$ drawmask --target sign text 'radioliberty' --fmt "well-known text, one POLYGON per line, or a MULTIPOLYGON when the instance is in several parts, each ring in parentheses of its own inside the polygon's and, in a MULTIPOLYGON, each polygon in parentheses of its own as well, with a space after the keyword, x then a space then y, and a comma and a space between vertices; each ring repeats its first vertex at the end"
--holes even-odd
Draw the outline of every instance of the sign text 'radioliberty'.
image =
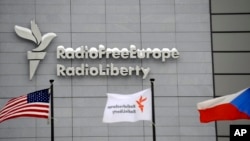
MULTIPOLYGON (((130 45, 130 47, 121 49, 117 48, 107 48, 103 45, 99 45, 98 48, 94 47, 82 46, 75 49, 70 47, 66 48, 63 46, 57 46, 57 59, 63 59, 61 60, 72 59, 80 59, 84 60, 89 59, 103 59, 101 58, 110 59, 149 59, 151 58, 160 60, 165 63, 169 59, 175 59, 179 58, 179 51, 175 48, 170 49, 166 48, 161 49, 157 48, 137 49, 136 45, 130 45)), ((92 66, 86 63, 82 63, 75 67, 70 66, 66 66, 62 64, 57 64, 57 76, 89 76, 87 75, 94 76, 129 76, 133 75, 140 76, 140 74, 144 80, 147 77, 150 71, 150 67, 143 67, 138 65, 125 67, 125 66, 120 67, 112 63, 106 64, 99 64, 96 66, 92 66)))

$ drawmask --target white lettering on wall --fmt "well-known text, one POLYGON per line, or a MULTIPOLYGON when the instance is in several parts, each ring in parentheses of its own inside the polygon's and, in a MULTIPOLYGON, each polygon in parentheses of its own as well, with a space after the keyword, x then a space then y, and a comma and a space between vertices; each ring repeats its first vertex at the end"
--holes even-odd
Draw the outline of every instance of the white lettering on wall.
MULTIPOLYGON (((109 59, 149 59, 151 58, 160 60, 165 63, 168 59, 175 59, 179 58, 180 52, 175 48, 170 49, 166 48, 161 49, 157 48, 137 49, 135 45, 130 45, 130 47, 121 49, 117 48, 107 48, 103 45, 99 45, 98 48, 94 47, 82 46, 75 49, 70 47, 66 48, 63 46, 57 46, 57 59, 84 59, 82 60, 91 59, 100 59, 104 58, 109 59)), ((149 67, 145 68, 137 65, 135 66, 124 67, 124 66, 120 67, 116 66, 112 63, 104 65, 99 63, 98 67, 96 66, 91 66, 88 64, 81 64, 80 66, 76 67, 69 66, 67 67, 61 64, 57 64, 57 76, 89 76, 87 75, 94 76, 119 76, 117 75, 125 76, 129 76, 134 75, 138 76, 141 75, 143 80, 147 77, 150 71, 149 67)))

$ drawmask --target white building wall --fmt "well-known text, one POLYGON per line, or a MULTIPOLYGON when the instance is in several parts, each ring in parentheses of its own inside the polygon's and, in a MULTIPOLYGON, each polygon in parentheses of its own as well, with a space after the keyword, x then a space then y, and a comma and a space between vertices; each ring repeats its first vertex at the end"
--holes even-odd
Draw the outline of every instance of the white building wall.
MULTIPOLYGON (((4 106, 8 99, 43 88, 49 87, 49 80, 54 78, 55 112, 55 141, 79 141, 83 140, 94 141, 148 141, 152 140, 151 122, 122 123, 110 124, 102 123, 103 112, 106 101, 106 92, 121 93, 132 93, 150 87, 149 78, 155 78, 155 100, 157 141, 215 141, 215 127, 213 123, 201 125, 196 107, 196 103, 213 97, 212 63, 211 50, 209 4, 209 0, 0 0, 0 107, 4 106), (139 60, 115 60, 111 59, 93 60, 56 60, 56 49, 58 45, 75 48, 84 45, 97 47, 100 43, 108 47, 128 48, 132 44, 139 48, 177 48, 180 53, 180 58, 176 60, 170 60, 164 63, 158 60, 149 59, 139 60), (92 65, 102 63, 113 63, 119 66, 132 66, 139 65, 151 68, 149 76, 144 80, 137 76, 121 77, 92 76, 78 77, 56 77, 56 64, 61 64, 76 66, 82 63, 87 63, 92 65), (36 45, 17 36, 14 31, 14 26, 17 25, 30 28, 30 22, 33 18, 36 22, 42 33, 53 32, 58 34, 46 50, 47 55, 40 65, 32 81, 29 80, 29 63, 26 57, 27 51, 32 50, 36 45)), ((46 141, 50 139, 50 126, 45 119, 19 118, 0 123, 0 141, 46 141)))

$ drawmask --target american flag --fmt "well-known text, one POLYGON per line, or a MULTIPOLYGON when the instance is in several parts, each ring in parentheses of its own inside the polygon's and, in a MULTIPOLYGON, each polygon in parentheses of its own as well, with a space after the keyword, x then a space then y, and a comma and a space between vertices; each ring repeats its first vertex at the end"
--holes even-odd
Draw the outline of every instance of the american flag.
POLYGON ((48 118, 49 116, 49 97, 50 97, 49 93, 49 89, 45 89, 37 91, 28 94, 17 97, 10 99, 0 112, 0 123, 6 120, 7 120, 20 117, 27 117, 44 118, 48 118))

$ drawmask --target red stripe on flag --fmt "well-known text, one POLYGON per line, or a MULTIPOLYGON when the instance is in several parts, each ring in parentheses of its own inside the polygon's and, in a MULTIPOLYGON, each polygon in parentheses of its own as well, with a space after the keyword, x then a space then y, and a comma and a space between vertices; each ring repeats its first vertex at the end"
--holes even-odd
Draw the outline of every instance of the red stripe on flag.
POLYGON ((250 119, 250 117, 246 114, 242 112, 241 112, 233 105, 229 103, 230 104, 224 104, 210 108, 202 110, 199 110, 200 114, 200 122, 206 123, 209 122, 219 120, 228 120, 245 119, 250 119))
POLYGON ((34 105, 25 105, 19 108, 14 109, 4 112, 6 113, 1 114, 0 118, 3 118, 10 115, 21 112, 25 111, 29 111, 31 112, 36 111, 40 111, 42 113, 48 113, 49 111, 49 105, 40 105, 36 104, 34 105))
POLYGON ((48 117, 48 115, 34 114, 30 113, 32 114, 27 113, 23 113, 18 115, 13 115, 0 120, 0 123, 7 120, 20 117, 30 117, 43 118, 47 119, 48 117))

